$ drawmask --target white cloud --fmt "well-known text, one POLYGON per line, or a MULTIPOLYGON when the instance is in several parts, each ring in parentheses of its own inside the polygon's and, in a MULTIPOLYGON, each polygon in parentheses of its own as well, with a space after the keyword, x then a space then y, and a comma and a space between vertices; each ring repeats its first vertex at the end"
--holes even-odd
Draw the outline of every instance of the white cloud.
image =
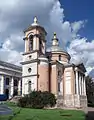
POLYGON ((15 50, 9 50, 2 48, 0 51, 0 60, 5 61, 18 65, 20 65, 20 63, 22 60, 22 53, 15 50))
POLYGON ((77 21, 71 24, 73 31, 73 32, 77 33, 83 26, 84 28, 84 26, 86 22, 86 20, 84 21, 78 21, 77 23, 77 21))
POLYGON ((79 31, 81 29, 82 29, 87 21, 85 20, 76 21, 72 23, 68 21, 65 20, 64 9, 62 8, 60 3, 59 0, 34 0, 33 2, 30 0, 22 0, 24 1, 18 0, 11 0, 9 1, 5 0, 1 0, 0 3, 0 39, 2 43, 3 41, 3 47, 4 48, 0 49, 0 59, 16 64, 18 64, 21 59, 21 54, 19 53, 24 51, 24 41, 22 40, 23 36, 23 30, 29 25, 33 22, 33 18, 35 15, 37 16, 39 20, 39 24, 43 25, 44 27, 47 31, 48 32, 47 41, 51 40, 53 32, 55 31, 60 41, 60 45, 64 48, 69 41, 70 43, 70 47, 69 45, 68 51, 72 57, 71 61, 78 63, 79 63, 82 61, 83 61, 88 69, 88 67, 92 67, 93 64, 94 66, 94 53, 91 51, 94 51, 94 41, 88 43, 86 38, 80 38, 79 31))
POLYGON ((81 38, 83 39, 80 38, 78 39, 76 39, 72 41, 68 49, 67 49, 72 58, 71 57, 71 62, 77 64, 83 62, 87 69, 87 73, 88 73, 93 69, 94 63, 94 40, 93 40, 90 42, 88 42, 86 38, 81 38))

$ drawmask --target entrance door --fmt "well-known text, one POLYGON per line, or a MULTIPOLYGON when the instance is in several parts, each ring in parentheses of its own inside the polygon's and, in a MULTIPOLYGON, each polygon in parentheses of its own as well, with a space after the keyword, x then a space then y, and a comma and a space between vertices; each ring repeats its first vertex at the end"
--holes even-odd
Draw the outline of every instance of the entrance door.
POLYGON ((8 100, 9 97, 9 89, 5 89, 5 93, 7 97, 8 100))

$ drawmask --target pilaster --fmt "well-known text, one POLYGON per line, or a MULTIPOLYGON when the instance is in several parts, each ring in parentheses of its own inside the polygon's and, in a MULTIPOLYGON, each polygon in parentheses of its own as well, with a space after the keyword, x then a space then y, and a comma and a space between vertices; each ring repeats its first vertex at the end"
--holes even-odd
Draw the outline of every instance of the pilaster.
POLYGON ((18 82, 18 95, 21 95, 21 78, 18 82))
POLYGON ((1 79, 1 87, 0 94, 4 94, 4 76, 2 74, 1 79))
POLYGON ((76 89, 75 87, 76 91, 76 94, 79 94, 79 90, 78 86, 79 88, 78 81, 78 71, 76 71, 76 89))
POLYGON ((10 85, 9 98, 11 99, 13 97, 14 91, 14 79, 15 78, 11 77, 10 85))
POLYGON ((79 92, 81 96, 81 74, 79 74, 79 92))
POLYGON ((84 87, 84 95, 86 95, 86 86, 85 79, 85 75, 83 79, 84 83, 83 81, 84 87))

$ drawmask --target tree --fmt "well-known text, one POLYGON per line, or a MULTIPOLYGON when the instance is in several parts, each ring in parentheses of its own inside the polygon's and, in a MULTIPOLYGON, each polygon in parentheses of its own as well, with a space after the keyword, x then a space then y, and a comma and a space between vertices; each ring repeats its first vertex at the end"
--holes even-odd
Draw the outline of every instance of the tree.
POLYGON ((85 78, 86 82, 86 91, 88 103, 93 103, 94 105, 94 82, 90 76, 88 76, 85 78))

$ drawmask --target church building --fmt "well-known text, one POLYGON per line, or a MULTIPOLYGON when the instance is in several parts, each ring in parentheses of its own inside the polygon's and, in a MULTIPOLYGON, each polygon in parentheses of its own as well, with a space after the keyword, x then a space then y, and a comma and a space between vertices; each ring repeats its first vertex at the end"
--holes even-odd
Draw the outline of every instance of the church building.
POLYGON ((52 37, 52 44, 50 48, 47 48, 46 43, 46 37, 47 33, 45 29, 40 25, 39 24, 36 17, 35 16, 34 21, 24 32, 25 36, 24 39, 25 47, 25 51, 23 54, 23 61, 21 62, 22 66, 22 96, 23 96, 30 93, 32 91, 48 91, 54 94, 55 94, 56 98, 57 98, 57 102, 56 106, 59 107, 68 107, 79 108, 86 107, 87 105, 86 87, 85 82, 85 74, 86 70, 83 64, 84 63, 76 65, 71 63, 70 62, 70 55, 59 46, 59 41, 55 32, 52 37))
POLYGON ((22 83, 22 68, 16 65, 6 62, 0 60, 0 95, 6 95, 7 97, 7 99, 11 99, 15 96, 23 94, 22 93, 22 87, 21 89, 22 83))

